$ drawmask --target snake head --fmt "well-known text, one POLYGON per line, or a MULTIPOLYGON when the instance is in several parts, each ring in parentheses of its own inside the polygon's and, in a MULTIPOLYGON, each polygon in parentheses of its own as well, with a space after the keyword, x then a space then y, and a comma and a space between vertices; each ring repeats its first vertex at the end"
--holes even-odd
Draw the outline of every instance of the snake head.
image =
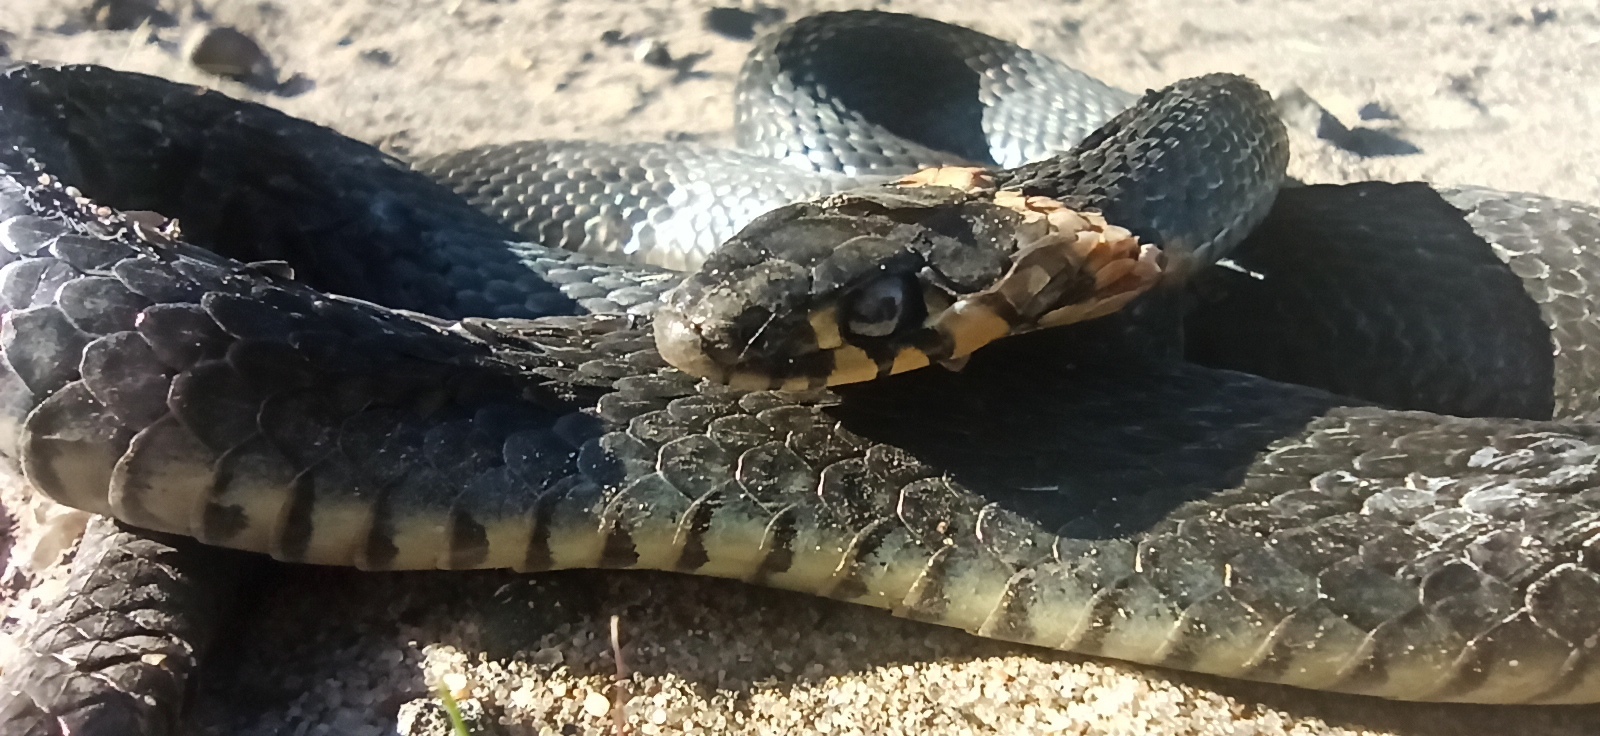
POLYGON ((657 346, 665 360, 683 371, 740 388, 800 390, 863 381, 937 364, 957 365, 979 347, 1007 335, 1107 315, 1153 285, 1160 277, 1159 252, 1091 214, 1082 216, 1049 200, 994 189, 988 178, 966 169, 943 169, 884 186, 846 192, 780 208, 760 217, 726 243, 669 295, 655 319, 657 346))

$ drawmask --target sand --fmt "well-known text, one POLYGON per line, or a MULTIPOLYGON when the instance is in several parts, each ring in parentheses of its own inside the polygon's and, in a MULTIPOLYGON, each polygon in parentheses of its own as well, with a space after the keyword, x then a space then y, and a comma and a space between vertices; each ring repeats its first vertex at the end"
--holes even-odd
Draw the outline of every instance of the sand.
MULTIPOLYGON (((443 734, 429 684, 443 681, 490 734, 613 733, 620 715, 628 733, 1473 734, 1572 734, 1600 732, 1598 708, 1499 708, 1403 704, 1241 683, 994 643, 852 606, 729 583, 658 574, 379 574, 283 567, 228 642, 196 700, 192 731, 204 734, 443 734), (614 700, 608 690, 617 668, 608 639, 613 615, 621 632, 627 694, 614 700)), ((556 137, 727 142, 733 79, 750 41, 707 30, 709 3, 675 0, 612 3, 550 0, 325 0, 318 2, 212 0, 200 14, 189 3, 159 2, 176 23, 121 31, 91 30, 78 13, 89 0, 5 0, 0 45, 11 57, 100 63, 214 86, 334 127, 405 156, 494 141, 556 137), (264 46, 284 87, 267 93, 208 76, 182 61, 182 41, 204 22, 236 26, 264 46)), ((761 33, 773 19, 850 6, 916 12, 1011 38, 1134 91, 1209 71, 1243 72, 1277 93, 1298 88, 1333 115, 1339 128, 1300 122, 1292 173, 1308 181, 1405 180, 1480 184, 1600 203, 1600 141, 1588 130, 1600 117, 1600 13, 1593 4, 1437 1, 1087 0, 972 3, 930 0, 874 3, 782 2, 740 6, 761 33)), ((56 542, 70 539, 77 519, 32 499, 14 482, 2 498, 13 525, 3 586, 12 603, 2 626, 10 633, 52 589, 56 542)))

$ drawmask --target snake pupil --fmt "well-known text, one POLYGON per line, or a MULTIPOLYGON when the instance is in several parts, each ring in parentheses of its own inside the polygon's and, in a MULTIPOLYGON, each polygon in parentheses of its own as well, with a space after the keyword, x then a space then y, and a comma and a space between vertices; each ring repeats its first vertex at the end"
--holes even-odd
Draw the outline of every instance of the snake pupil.
POLYGON ((891 335, 908 320, 908 305, 915 303, 911 298, 915 284, 910 278, 902 275, 896 275, 871 281, 857 291, 849 301, 844 312, 846 329, 852 334, 864 337, 885 337, 891 335))

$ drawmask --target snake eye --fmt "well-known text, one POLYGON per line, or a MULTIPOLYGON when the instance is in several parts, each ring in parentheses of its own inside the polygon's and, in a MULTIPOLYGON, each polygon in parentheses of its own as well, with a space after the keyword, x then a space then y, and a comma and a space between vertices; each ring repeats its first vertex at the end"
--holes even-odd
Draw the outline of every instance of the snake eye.
POLYGON ((852 334, 864 337, 887 337, 910 321, 921 306, 916 279, 909 276, 895 275, 872 281, 855 291, 843 306, 842 313, 845 329, 852 334))

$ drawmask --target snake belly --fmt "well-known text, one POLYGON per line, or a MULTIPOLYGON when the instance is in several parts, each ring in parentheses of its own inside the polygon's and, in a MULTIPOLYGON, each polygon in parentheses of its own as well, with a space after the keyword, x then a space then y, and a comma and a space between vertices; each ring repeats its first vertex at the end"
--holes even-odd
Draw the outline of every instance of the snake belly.
MULTIPOLYGON (((666 367, 652 348, 645 305, 674 279, 658 270, 609 266, 526 242, 483 264, 459 255, 503 240, 502 232, 370 150, 274 112, 184 90, 205 113, 193 125, 237 124, 200 158, 209 181, 173 193, 187 233, 243 232, 223 258, 79 201, 15 151, 0 158, 3 331, 0 335, 0 447, 50 497, 140 526, 296 561, 387 569, 631 567, 726 577, 851 601, 996 638, 1222 675, 1403 699, 1491 702, 1589 702, 1600 698, 1594 653, 1600 579, 1592 569, 1600 427, 1580 419, 1465 418, 1380 408, 1329 392, 1195 364, 1126 364, 1095 350, 1091 325, 1075 340, 1033 334, 983 350, 963 372, 922 371, 848 389, 804 393, 742 392, 692 380, 666 367), (295 174, 265 196, 237 150, 295 174), (323 246, 382 247, 401 266, 323 246), (467 318, 485 304, 528 322, 467 318), (501 298, 521 280, 542 285, 520 302, 501 298), (345 278, 357 300, 315 290, 345 278), (265 262, 292 255, 300 281, 265 262), (318 216, 283 217, 308 202, 318 216)), ((1466 190, 1441 192, 1485 249, 1509 269, 1558 350, 1547 382, 1561 407, 1587 407, 1592 259, 1583 249, 1600 217, 1582 205, 1466 190)), ((46 136, 71 154, 35 149, 64 178, 128 210, 148 204, 110 185, 171 175, 172 157, 130 169, 105 168, 96 139, 46 136)), ((1310 187, 1279 202, 1300 212, 1328 191, 1310 187)), ((133 90, 136 79, 81 69, 82 77, 133 90)), ((170 126, 165 149, 193 153, 187 135, 170 126)))

